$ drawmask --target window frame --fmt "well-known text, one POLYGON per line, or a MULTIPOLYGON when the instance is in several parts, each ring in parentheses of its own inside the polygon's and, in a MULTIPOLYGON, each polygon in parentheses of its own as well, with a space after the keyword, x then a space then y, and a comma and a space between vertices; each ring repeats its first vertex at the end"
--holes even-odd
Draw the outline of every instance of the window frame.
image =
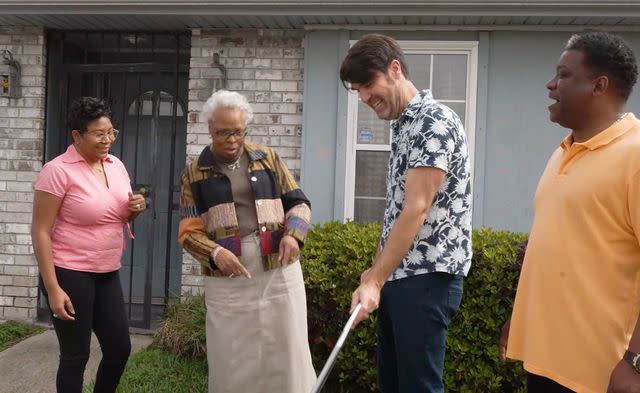
MULTIPOLYGON (((478 65, 478 41, 431 41, 402 40, 397 41, 405 54, 440 55, 452 54, 459 55, 467 55, 467 69, 465 113, 465 128, 470 156, 471 168, 474 168, 475 158, 476 103, 477 95, 478 65)), ((354 220, 355 188, 356 162, 356 155, 358 151, 390 151, 390 142, 386 144, 358 144, 357 139, 357 115, 359 98, 356 92, 349 90, 347 105, 347 123, 346 154, 345 160, 346 164, 345 183, 344 221, 354 220)), ((349 40, 350 47, 355 44, 358 40, 349 40)), ((474 179, 472 170, 471 179, 472 189, 474 179)), ((433 74, 433 63, 429 71, 433 74)), ((446 106, 446 101, 456 101, 454 100, 444 100, 446 106)))

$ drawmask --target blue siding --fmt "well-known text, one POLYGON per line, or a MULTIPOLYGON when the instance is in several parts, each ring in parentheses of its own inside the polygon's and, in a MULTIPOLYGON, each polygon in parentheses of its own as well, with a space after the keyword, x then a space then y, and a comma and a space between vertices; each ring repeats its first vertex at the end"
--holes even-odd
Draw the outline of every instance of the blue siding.
MULTIPOLYGON (((474 176, 474 227, 488 226, 493 228, 527 232, 531 224, 533 197, 538 179, 550 154, 568 132, 549 121, 546 107, 550 104, 545 84, 553 75, 558 58, 566 41, 571 34, 566 32, 388 32, 399 40, 426 40, 479 41, 476 141, 474 176)), ((348 48, 349 39, 358 39, 365 32, 329 32, 315 31, 308 33, 305 50, 305 78, 302 168, 302 186, 313 202, 315 222, 343 218, 344 204, 346 112, 346 92, 340 84, 338 73, 340 63, 348 48)), ((620 33, 629 40, 640 57, 640 33, 620 33)), ((640 113, 640 94, 634 92, 626 109, 640 113)))

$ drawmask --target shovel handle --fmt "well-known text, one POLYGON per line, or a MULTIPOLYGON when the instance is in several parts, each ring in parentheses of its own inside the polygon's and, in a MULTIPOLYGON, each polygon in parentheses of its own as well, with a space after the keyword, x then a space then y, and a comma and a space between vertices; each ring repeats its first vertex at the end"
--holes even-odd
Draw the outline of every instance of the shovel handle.
POLYGON ((352 327, 356 317, 362 308, 362 304, 359 303, 351 314, 351 315, 343 329, 341 334, 335 345, 318 378, 314 386, 311 391, 311 393, 319 393, 324 385, 342 347, 352 327))

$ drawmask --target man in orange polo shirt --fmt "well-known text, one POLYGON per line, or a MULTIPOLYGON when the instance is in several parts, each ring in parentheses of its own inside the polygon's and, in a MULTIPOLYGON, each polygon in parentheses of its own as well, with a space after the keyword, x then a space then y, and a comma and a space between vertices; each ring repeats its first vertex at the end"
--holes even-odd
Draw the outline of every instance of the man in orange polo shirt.
POLYGON ((628 393, 640 388, 640 326, 637 322, 640 311, 640 121, 624 107, 638 76, 635 57, 629 46, 618 36, 600 32, 571 36, 558 62, 555 75, 546 85, 553 104, 549 106, 550 120, 572 131, 550 158, 538 185, 534 200, 535 213, 511 320, 505 324, 501 341, 501 357, 522 360, 528 375, 528 392, 628 393))

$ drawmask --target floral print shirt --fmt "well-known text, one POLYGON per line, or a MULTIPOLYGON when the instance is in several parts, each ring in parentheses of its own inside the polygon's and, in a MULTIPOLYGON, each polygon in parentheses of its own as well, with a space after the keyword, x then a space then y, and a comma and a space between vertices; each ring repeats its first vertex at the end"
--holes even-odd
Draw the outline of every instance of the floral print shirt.
POLYGON ((380 243, 383 247, 393 226, 403 207, 408 169, 420 167, 432 167, 442 169, 446 174, 442 184, 435 196, 427 217, 416 237, 407 254, 389 280, 397 280, 415 275, 436 272, 444 272, 455 275, 466 276, 470 268, 472 255, 471 236, 472 196, 471 189, 470 160, 464 128, 458 116, 449 108, 433 99, 430 90, 421 90, 409 103, 399 118, 391 124, 392 139, 387 178, 386 204, 380 243))

